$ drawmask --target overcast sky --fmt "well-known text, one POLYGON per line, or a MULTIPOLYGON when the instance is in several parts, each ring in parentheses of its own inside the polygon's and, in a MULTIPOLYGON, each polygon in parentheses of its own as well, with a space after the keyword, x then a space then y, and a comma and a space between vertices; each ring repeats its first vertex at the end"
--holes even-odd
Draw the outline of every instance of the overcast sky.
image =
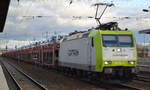
MULTIPOLYGON (((72 2, 69 0, 20 0, 20 2, 16 2, 19 0, 11 0, 11 2, 5 27, 4 32, 0 34, 0 39, 2 43, 3 39, 5 43, 1 44, 1 47, 3 47, 7 44, 12 45, 13 48, 12 42, 15 41, 14 44, 18 43, 18 40, 24 41, 36 39, 37 40, 41 40, 46 37, 47 34, 49 37, 55 34, 67 34, 75 30, 81 31, 82 30, 86 30, 97 25, 96 21, 94 19, 86 18, 89 16, 94 16, 95 12, 95 7, 91 5, 98 2, 113 3, 114 3, 115 6, 107 9, 101 21, 104 23, 106 22, 113 21, 117 21, 119 24, 120 28, 124 29, 127 28, 133 31, 134 32, 138 42, 143 42, 143 35, 138 35, 137 33, 139 30, 148 29, 150 28, 150 12, 143 12, 142 9, 146 9, 150 10, 150 1, 148 0, 72 0, 72 2), (81 19, 77 18, 72 18, 75 17, 79 17, 79 16, 83 17, 81 19), (128 19, 122 18, 124 17, 129 17, 128 19)), ((146 37, 146 42, 150 41, 148 34, 146 37)), ((103 9, 104 9, 104 5, 100 7, 100 14, 103 9)))

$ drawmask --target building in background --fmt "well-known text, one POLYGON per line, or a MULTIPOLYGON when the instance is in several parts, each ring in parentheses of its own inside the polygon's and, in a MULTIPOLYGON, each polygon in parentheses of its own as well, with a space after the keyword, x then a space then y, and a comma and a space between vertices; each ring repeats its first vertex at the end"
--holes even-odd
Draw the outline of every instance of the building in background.
POLYGON ((137 51, 139 57, 143 58, 147 58, 150 57, 150 44, 137 44, 137 49, 138 53, 137 51))
POLYGON ((141 30, 140 29, 139 34, 143 34, 144 36, 144 41, 143 39, 144 43, 140 44, 137 44, 138 54, 139 57, 146 58, 150 58, 150 42, 148 43, 145 42, 146 38, 145 39, 145 35, 150 35, 150 29, 145 29, 147 30, 141 30))

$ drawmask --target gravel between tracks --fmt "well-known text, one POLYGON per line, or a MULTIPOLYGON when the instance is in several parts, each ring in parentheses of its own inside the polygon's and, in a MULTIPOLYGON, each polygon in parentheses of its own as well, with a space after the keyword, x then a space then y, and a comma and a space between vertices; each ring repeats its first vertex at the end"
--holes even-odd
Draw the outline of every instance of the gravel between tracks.
POLYGON ((139 81, 135 80, 135 81, 128 83, 130 85, 135 87, 140 88, 144 90, 150 90, 150 83, 142 82, 144 81, 139 81))

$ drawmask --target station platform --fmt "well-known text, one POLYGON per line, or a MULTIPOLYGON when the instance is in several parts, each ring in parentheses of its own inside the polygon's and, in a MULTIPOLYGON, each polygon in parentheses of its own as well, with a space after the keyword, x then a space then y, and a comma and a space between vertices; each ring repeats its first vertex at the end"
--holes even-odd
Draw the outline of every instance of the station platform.
POLYGON ((9 90, 8 83, 7 85, 6 77, 5 76, 2 68, 0 64, 0 90, 9 90))

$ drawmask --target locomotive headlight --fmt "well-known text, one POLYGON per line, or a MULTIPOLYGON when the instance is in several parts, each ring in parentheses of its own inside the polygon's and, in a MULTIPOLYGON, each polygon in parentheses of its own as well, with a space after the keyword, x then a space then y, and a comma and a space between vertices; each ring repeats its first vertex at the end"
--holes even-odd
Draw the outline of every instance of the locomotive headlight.
POLYGON ((105 61, 104 63, 105 65, 110 64, 113 62, 111 61, 105 61))
POLYGON ((106 61, 103 63, 107 65, 109 63, 106 61))
POLYGON ((134 62, 132 61, 129 63, 134 64, 134 62))
POLYGON ((119 52, 122 50, 120 48, 116 50, 119 52))
POLYGON ((129 61, 128 63, 133 65, 134 63, 134 61, 129 61))

